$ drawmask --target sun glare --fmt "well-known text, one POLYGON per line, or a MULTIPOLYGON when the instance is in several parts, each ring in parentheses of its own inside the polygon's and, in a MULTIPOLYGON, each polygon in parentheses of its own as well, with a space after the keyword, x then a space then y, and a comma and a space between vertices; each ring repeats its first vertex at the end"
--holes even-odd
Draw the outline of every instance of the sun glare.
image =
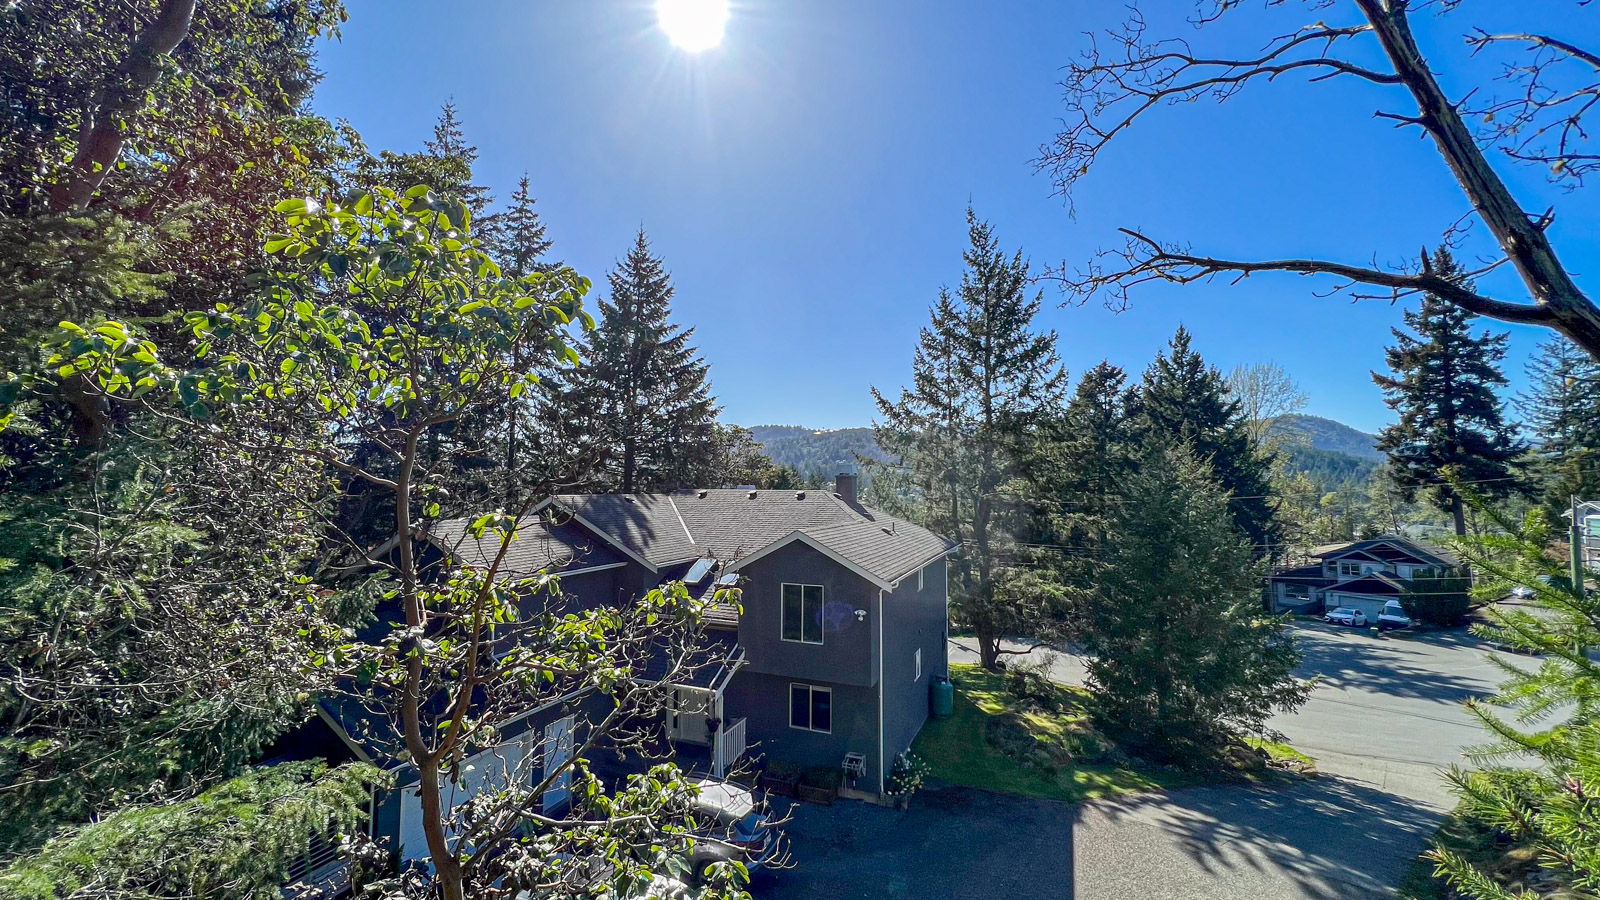
POLYGON ((659 25, 674 45, 687 52, 695 53, 717 46, 722 40, 729 13, 727 0, 657 0, 656 7, 659 25))

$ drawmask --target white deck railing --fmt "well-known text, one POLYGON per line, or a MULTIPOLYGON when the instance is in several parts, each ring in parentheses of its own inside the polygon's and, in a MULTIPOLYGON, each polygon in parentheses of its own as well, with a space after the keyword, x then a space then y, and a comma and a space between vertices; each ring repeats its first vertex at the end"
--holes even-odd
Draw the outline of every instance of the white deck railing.
POLYGON ((717 778, 724 778, 727 771, 744 753, 747 748, 746 741, 746 718, 740 718, 731 725, 718 731, 714 737, 712 759, 712 775, 717 778))

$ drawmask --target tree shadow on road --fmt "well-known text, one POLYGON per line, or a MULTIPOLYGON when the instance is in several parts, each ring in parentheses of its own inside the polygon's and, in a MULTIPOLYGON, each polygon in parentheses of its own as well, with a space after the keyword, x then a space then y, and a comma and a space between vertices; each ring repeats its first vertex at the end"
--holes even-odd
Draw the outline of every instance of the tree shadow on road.
POLYGON ((1442 818, 1441 811, 1348 778, 1324 776, 1287 784, 1247 788, 1225 787, 1203 788, 1095 802, 1079 807, 1080 830, 1137 819, 1162 829, 1207 877, 1223 883, 1253 876, 1288 880, 1298 891, 1297 896, 1337 898, 1388 896, 1442 818))
MULTIPOLYGON (((1321 683, 1329 686, 1377 692, 1399 697, 1457 703, 1493 692, 1493 687, 1475 678, 1439 670, 1437 651, 1430 653, 1428 647, 1414 642, 1420 639, 1388 637, 1350 640, 1340 640, 1318 630, 1299 628, 1298 643, 1303 658, 1300 670, 1302 674, 1316 673, 1321 676, 1321 683)), ((1465 651, 1478 649, 1478 645, 1453 635, 1428 635, 1428 643, 1465 651)))

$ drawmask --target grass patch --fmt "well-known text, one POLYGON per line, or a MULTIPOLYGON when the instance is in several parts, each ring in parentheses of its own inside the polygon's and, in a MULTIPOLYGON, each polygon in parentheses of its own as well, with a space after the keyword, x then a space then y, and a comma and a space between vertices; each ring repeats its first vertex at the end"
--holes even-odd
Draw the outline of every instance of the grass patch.
POLYGON ((953 716, 927 721, 912 750, 928 764, 931 777, 956 784, 1041 798, 1072 801, 1147 790, 1187 786, 1205 782, 1204 777, 1122 758, 1088 722, 1089 693, 1082 689, 1052 683, 1047 689, 1054 693, 1043 703, 1024 701, 1007 692, 1004 674, 989 672, 974 664, 953 664, 950 672, 956 688, 953 716))
POLYGON ((1244 741, 1247 746, 1265 753, 1269 760, 1278 763, 1292 764, 1298 767, 1310 767, 1314 765, 1314 758, 1300 751, 1287 743, 1256 737, 1245 737, 1244 741))

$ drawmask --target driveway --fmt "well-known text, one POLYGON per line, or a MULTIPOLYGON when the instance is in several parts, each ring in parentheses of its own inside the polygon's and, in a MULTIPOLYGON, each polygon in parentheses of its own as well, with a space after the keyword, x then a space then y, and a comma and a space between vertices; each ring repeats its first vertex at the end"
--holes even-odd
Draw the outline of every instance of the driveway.
MULTIPOLYGON (((1094 900, 1132 897, 1207 900, 1387 897, 1451 802, 1437 771, 1460 759, 1460 748, 1483 741, 1483 733, 1460 705, 1463 698, 1490 693, 1498 677, 1484 650, 1464 632, 1435 633, 1402 638, 1296 623, 1305 659, 1301 676, 1320 676, 1311 700, 1300 710, 1272 721, 1294 744, 1317 758, 1323 776, 1278 787, 1229 786, 1193 789, 1072 805, 950 787, 923 792, 905 813, 858 803, 797 807, 790 831, 798 867, 757 888, 756 896, 778 898, 980 898, 984 900, 1094 900)), ((1051 672, 1059 681, 1082 682, 1082 661, 1061 654, 1051 672)), ((970 641, 952 641, 951 661, 976 661, 970 641)))

